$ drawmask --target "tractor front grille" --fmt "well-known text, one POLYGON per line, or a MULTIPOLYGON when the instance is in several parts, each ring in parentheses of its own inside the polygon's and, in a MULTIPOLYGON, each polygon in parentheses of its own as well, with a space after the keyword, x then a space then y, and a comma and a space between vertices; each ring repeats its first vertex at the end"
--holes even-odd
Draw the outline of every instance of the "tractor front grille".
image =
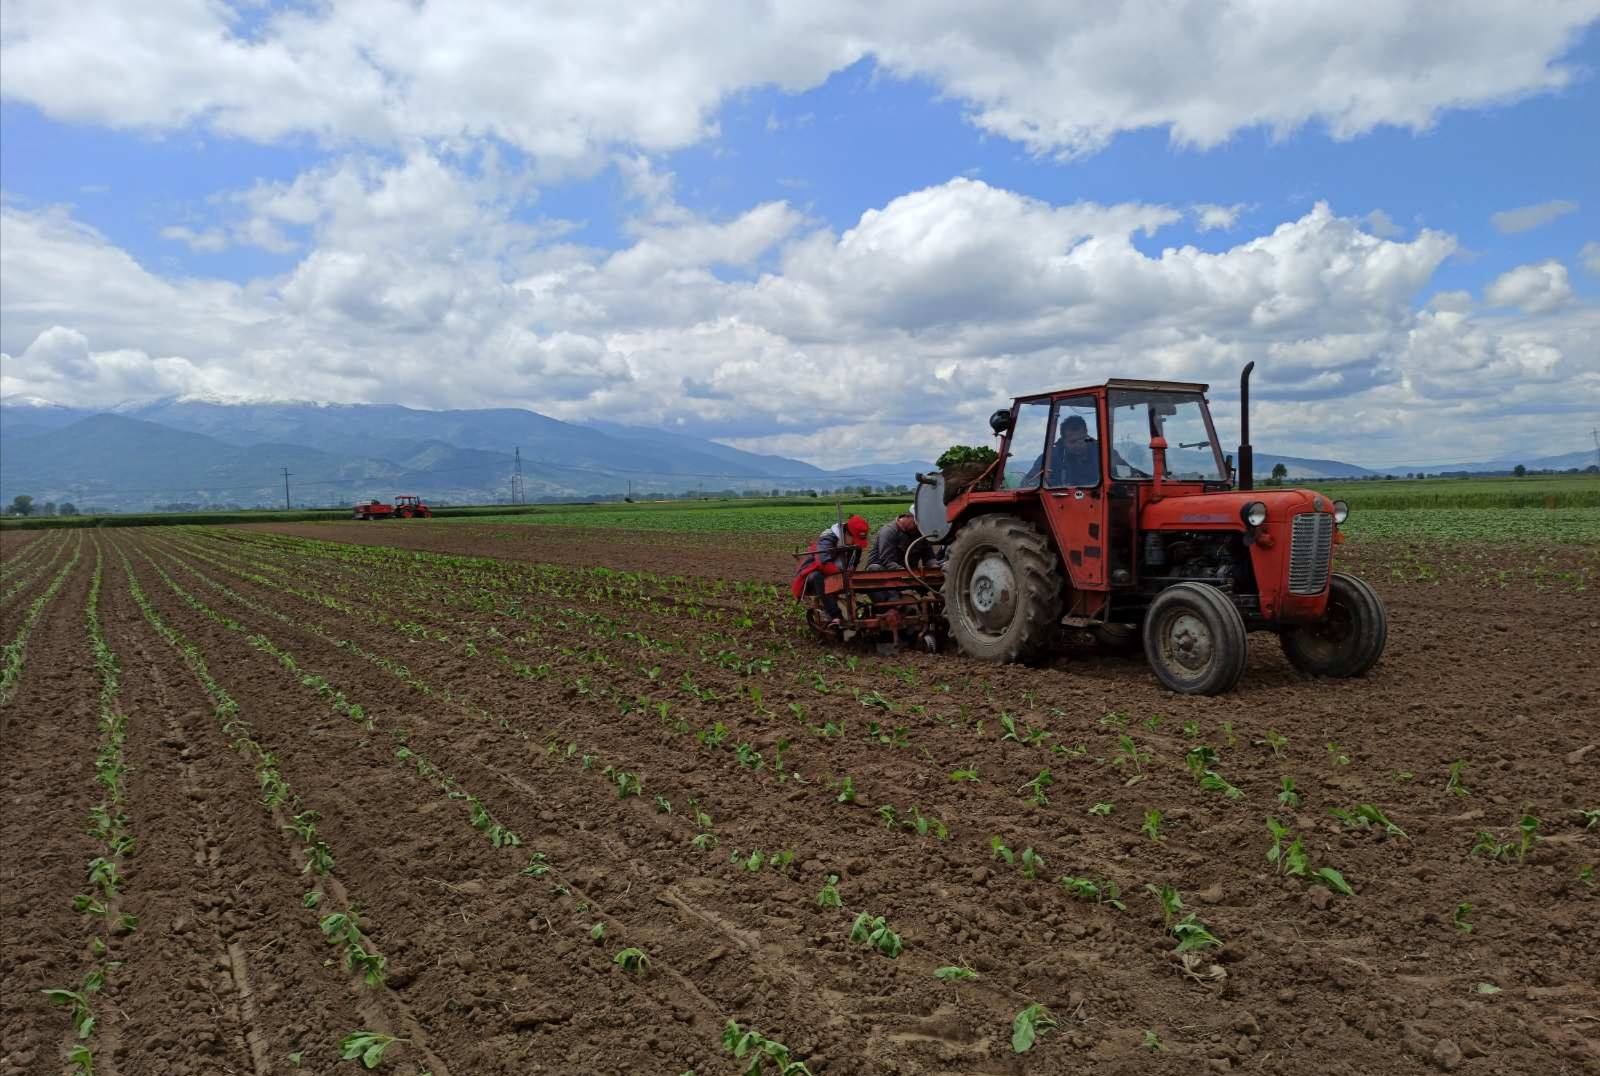
POLYGON ((1289 571, 1289 592, 1296 595, 1317 595, 1326 587, 1329 575, 1334 526, 1332 513, 1312 512, 1293 516, 1289 571))

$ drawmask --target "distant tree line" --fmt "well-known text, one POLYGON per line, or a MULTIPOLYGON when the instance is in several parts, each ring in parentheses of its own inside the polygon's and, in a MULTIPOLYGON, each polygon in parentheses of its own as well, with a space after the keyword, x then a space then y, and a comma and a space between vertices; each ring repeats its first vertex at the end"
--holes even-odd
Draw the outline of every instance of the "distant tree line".
POLYGON ((32 496, 23 494, 15 496, 11 504, 6 510, 6 514, 20 517, 41 516, 75 516, 79 514, 77 507, 71 502, 56 503, 52 501, 36 502, 32 496))

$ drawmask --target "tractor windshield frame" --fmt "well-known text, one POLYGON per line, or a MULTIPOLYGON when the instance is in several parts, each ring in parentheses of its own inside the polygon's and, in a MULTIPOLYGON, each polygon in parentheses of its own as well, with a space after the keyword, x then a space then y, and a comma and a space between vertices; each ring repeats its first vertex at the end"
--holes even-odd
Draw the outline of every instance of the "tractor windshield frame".
POLYGON ((1107 444, 1113 481, 1150 481, 1153 468, 1148 442, 1158 434, 1167 440, 1167 472, 1163 481, 1189 481, 1215 485, 1229 482, 1229 473, 1203 391, 1162 388, 1113 387, 1107 390, 1106 405, 1107 444), (1130 410, 1135 417, 1135 430, 1128 430, 1130 410), (1200 442, 1199 433, 1203 426, 1205 442, 1200 442), (1123 429, 1118 430, 1119 410, 1123 429))

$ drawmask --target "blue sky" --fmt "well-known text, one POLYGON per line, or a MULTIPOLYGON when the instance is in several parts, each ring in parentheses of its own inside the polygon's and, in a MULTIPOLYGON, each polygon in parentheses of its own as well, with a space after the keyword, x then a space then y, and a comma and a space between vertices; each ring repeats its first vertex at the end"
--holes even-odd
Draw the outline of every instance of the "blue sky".
MULTIPOLYGON (((1069 13, 1030 12, 1036 26, 906 28, 824 10, 803 24, 728 28, 723 55, 670 59, 714 8, 638 31, 638 57, 604 41, 604 13, 545 24, 515 5, 490 12, 494 26, 459 26, 443 8, 394 10, 369 0, 321 13, 162 11, 156 24, 107 28, 128 46, 103 85, 81 73, 94 44, 44 9, 17 8, 3 33, 0 177, 6 208, 3 389, 82 405, 183 392, 261 397, 293 362, 304 396, 428 406, 524 405, 556 415, 660 425, 832 464, 939 448, 1010 391, 1121 374, 1213 379, 1253 358, 1261 370, 1266 429, 1282 452, 1422 458, 1428 422, 1470 421, 1495 451, 1562 451, 1595 416, 1600 368, 1594 333, 1600 282, 1600 36, 1595 10, 1533 8, 1519 20, 1470 4, 1458 32, 1433 26, 1429 5, 1387 5, 1380 19, 1330 5, 1302 25, 1266 26, 1259 43, 1221 33, 1174 58, 1161 39, 1193 30, 1112 26, 1086 38, 1069 13), (499 49, 505 39, 556 55, 601 50, 566 72, 529 74, 499 49), (444 93, 428 92, 430 42, 463 67, 444 93), (1308 418, 1329 400, 1345 400, 1363 419, 1341 431, 1308 418), (788 371, 804 371, 803 407, 779 406, 788 371), (878 393, 875 405, 832 384, 844 368, 878 393), (1461 390, 1470 382, 1499 392, 1492 404, 1461 390)), ((1250 4, 1194 4, 1188 15, 1226 25, 1250 4)))

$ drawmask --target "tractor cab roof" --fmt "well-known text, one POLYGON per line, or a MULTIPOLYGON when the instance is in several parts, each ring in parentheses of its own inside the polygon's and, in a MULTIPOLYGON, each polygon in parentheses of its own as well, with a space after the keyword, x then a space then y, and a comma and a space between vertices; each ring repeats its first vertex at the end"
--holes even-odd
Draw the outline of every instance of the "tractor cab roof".
POLYGON ((1018 402, 1093 394, 1114 390, 1161 391, 1196 393, 1205 393, 1210 388, 1208 384, 1188 382, 1134 379, 1109 379, 1103 383, 1083 387, 1055 390, 1016 397, 1018 402))

